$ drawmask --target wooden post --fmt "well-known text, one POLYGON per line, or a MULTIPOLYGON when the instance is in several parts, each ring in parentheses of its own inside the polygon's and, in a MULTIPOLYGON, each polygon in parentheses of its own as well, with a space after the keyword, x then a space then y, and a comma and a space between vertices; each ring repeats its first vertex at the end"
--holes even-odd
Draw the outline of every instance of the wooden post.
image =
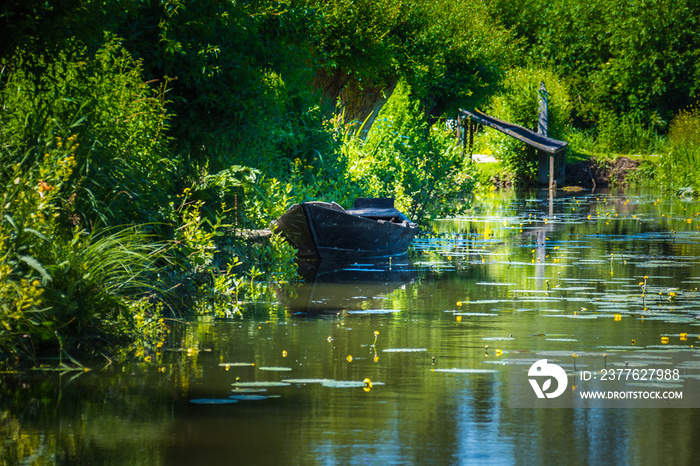
MULTIPOLYGON (((542 81, 539 90, 539 104, 538 129, 538 133, 544 136, 548 136, 548 100, 546 87, 544 81, 542 81)), ((546 167, 548 174, 546 179, 550 190, 554 189, 555 158, 555 154, 549 154, 549 160, 547 164, 546 159, 547 155, 541 151, 539 153, 539 171, 546 167)), ((541 182, 545 180, 542 172, 538 177, 541 182)))
POLYGON ((538 110, 539 114, 538 121, 538 134, 546 136, 548 135, 548 102, 546 86, 543 80, 540 85, 539 92, 539 106, 538 110))
POLYGON ((464 130, 462 118, 459 113, 456 120, 456 130, 455 128, 457 141, 458 146, 461 142, 462 148, 462 157, 466 156, 466 141, 464 138, 464 130))
POLYGON ((470 159, 470 163, 473 163, 473 145, 474 135, 476 128, 476 123, 472 122, 471 118, 468 119, 469 123, 469 147, 470 159))

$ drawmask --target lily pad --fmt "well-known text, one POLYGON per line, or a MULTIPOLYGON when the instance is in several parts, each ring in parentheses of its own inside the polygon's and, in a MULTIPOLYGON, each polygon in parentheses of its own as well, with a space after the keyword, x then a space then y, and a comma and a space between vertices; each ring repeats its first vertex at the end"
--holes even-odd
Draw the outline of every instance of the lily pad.
POLYGON ((243 394, 239 395, 232 395, 228 397, 228 398, 232 400, 249 401, 253 401, 264 400, 269 398, 268 396, 260 395, 246 394, 243 394))
POLYGON ((591 320, 600 318, 602 315, 580 314, 575 315, 571 314, 546 314, 541 317, 556 317, 560 318, 579 319, 591 319, 591 320))
POLYGON ((300 378, 298 379, 285 379, 284 382, 290 384, 312 384, 317 383, 322 384, 322 383, 331 381, 331 379, 311 378, 300 378))
POLYGON ((237 400, 233 399, 226 398, 222 399, 214 398, 201 398, 199 399, 194 399, 190 400, 190 403, 197 404, 211 405, 232 404, 237 402, 237 400))
POLYGON ((250 382, 236 382, 231 385, 237 387, 281 387, 290 386, 289 383, 274 381, 254 381, 250 382))
POLYGON ((369 309, 365 310, 354 310, 348 311, 348 314, 388 314, 401 312, 400 310, 394 309, 369 309))
POLYGON ((487 286, 516 286, 516 284, 514 283, 510 283, 502 282, 504 283, 498 282, 477 282, 476 285, 487 286))
POLYGON ((384 352, 423 352, 428 350, 425 348, 389 348, 381 350, 384 352))
MULTIPOLYGON (((328 380, 324 382, 323 381, 322 386, 332 388, 361 388, 366 386, 365 381, 343 380, 328 380)), ((372 386, 383 385, 385 383, 380 382, 371 382, 372 386)))
POLYGON ((468 373, 472 374, 485 373, 498 373, 498 370, 490 369, 485 369, 463 368, 447 368, 445 369, 441 368, 436 369, 431 369, 432 372, 458 373, 468 373))

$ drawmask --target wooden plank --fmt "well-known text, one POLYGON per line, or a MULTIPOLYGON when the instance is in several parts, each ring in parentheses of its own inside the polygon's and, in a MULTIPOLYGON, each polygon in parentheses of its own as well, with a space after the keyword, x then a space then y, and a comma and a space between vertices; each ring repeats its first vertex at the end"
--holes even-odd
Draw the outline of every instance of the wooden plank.
POLYGON ((518 125, 497 119, 477 110, 471 111, 460 109, 461 112, 480 124, 494 129, 517 139, 531 146, 551 154, 556 154, 565 150, 568 144, 567 142, 556 140, 540 134, 518 125))

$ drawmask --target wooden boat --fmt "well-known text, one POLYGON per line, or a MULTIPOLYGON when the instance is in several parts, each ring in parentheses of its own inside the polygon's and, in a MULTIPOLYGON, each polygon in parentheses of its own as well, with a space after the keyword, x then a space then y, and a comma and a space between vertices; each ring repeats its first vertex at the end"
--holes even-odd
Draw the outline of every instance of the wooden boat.
POLYGON ((307 202, 293 205, 288 211, 271 224, 271 230, 279 232, 297 251, 297 258, 303 260, 314 260, 383 257, 405 253, 419 227, 394 207, 394 200, 390 198, 358 198, 352 209, 346 210, 336 203, 318 202, 307 202))

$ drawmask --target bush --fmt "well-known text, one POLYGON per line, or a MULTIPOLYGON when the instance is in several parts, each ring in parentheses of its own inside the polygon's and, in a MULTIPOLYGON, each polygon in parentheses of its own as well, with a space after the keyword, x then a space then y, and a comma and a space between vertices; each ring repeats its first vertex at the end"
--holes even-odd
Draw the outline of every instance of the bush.
POLYGON ((140 65, 111 40, 93 56, 77 45, 44 64, 36 75, 18 57, 14 70, 4 77, 0 98, 3 110, 0 116, 0 332, 0 349, 7 357, 31 358, 44 347, 56 347, 67 353, 77 342, 91 340, 111 343, 144 339, 144 325, 155 322, 151 337, 163 329, 159 307, 144 304, 161 291, 155 274, 168 257, 158 239, 145 231, 154 229, 152 223, 136 227, 121 224, 162 219, 160 208, 174 183, 172 171, 176 165, 167 150, 165 101, 162 88, 153 89, 140 78, 140 65))
POLYGON ((159 206, 168 204, 164 201, 172 193, 178 161, 168 150, 169 139, 166 135, 168 115, 166 110, 165 83, 155 88, 141 79, 141 64, 121 48, 116 38, 108 36, 105 44, 91 57, 85 48, 75 44, 54 60, 46 64, 35 74, 26 70, 22 57, 17 57, 16 70, 7 76, 2 91, 2 103, 5 110, 2 115, 2 140, 26 172, 41 166, 50 171, 49 165, 59 162, 41 159, 71 149, 74 166, 69 179, 62 180, 70 185, 61 210, 76 215, 71 221, 81 220, 90 225, 97 221, 110 225, 160 220, 159 206))
POLYGON ((402 81, 397 86, 387 104, 383 107, 364 141, 356 134, 347 138, 344 148, 350 163, 349 169, 354 183, 364 187, 367 196, 395 198, 397 207, 414 220, 420 221, 426 218, 458 214, 458 208, 452 201, 462 201, 471 194, 474 180, 453 135, 439 126, 430 127, 418 101, 411 94, 410 87, 402 81))

